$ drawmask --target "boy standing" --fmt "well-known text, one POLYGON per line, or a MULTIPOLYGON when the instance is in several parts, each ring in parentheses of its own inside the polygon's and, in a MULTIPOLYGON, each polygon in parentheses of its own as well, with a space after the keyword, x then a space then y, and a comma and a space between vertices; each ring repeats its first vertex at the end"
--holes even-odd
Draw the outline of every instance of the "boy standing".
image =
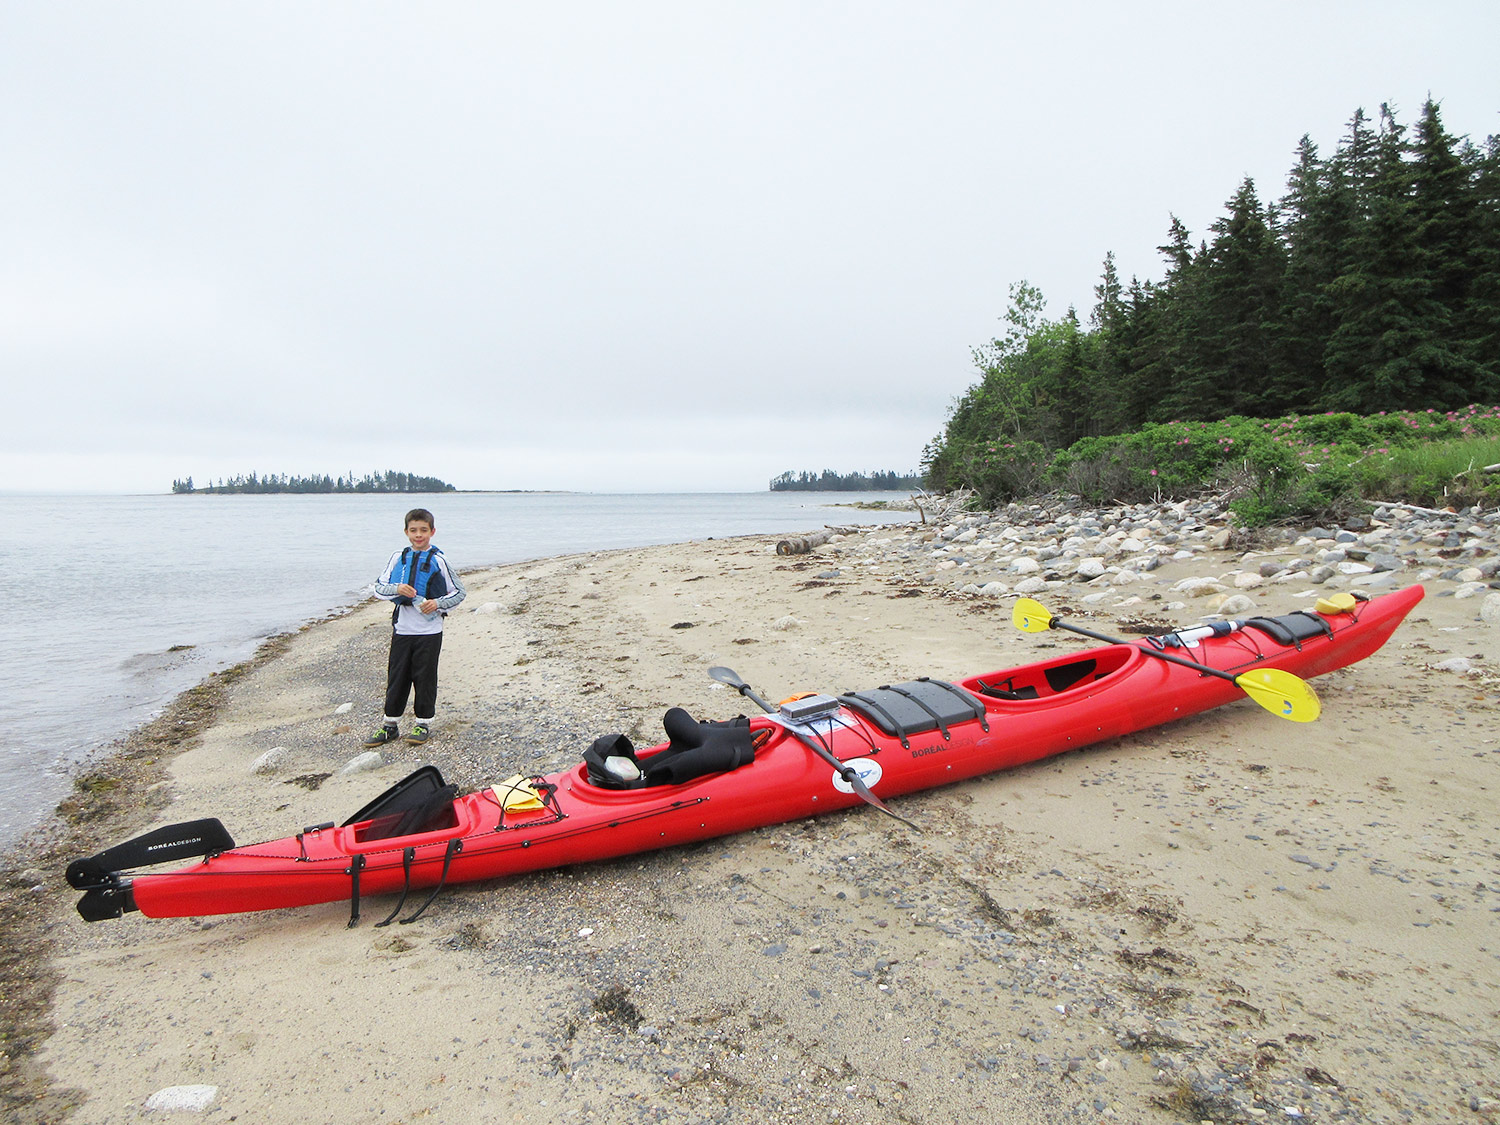
POLYGON ((437 692, 437 677, 445 614, 465 598, 466 592, 439 549, 431 544, 436 522, 429 510, 418 508, 406 513, 405 530, 410 546, 394 553, 374 587, 376 597, 395 603, 383 723, 364 743, 371 748, 391 742, 399 738, 399 722, 413 689, 415 724, 404 741, 417 746, 430 737, 437 692))

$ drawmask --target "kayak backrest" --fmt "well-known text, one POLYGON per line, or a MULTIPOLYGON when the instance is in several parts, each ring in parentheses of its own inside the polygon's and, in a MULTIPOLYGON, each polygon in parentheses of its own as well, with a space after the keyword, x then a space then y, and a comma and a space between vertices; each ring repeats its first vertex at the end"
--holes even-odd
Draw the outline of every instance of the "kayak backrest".
POLYGON ((344 827, 396 813, 404 813, 413 808, 425 805, 430 795, 444 788, 444 783, 441 773, 435 766, 425 765, 393 785, 371 801, 344 822, 344 827))
POLYGON ((458 827, 458 818, 454 806, 457 795, 457 787, 450 784, 426 794, 423 798, 404 810, 388 812, 371 819, 368 825, 357 830, 357 838, 359 842, 397 838, 458 827))

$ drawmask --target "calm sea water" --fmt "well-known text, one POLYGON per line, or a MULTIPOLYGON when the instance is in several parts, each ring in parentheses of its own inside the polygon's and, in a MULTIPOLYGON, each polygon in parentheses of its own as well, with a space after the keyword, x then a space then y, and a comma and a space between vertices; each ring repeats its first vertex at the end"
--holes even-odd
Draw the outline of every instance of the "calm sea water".
MULTIPOLYGON (((460 569, 586 551, 756 533, 810 531, 825 525, 906 521, 913 516, 831 506, 855 499, 849 494, 767 492, 715 494, 446 494, 435 496, 49 496, 0 494, 0 567, 10 575, 14 612, 0 653, 0 847, 8 844, 55 805, 78 767, 206 675, 249 656, 261 640, 362 600, 392 550, 404 545, 401 519, 408 507, 429 506, 440 525, 434 540, 460 569)), ((864 494, 859 499, 901 498, 904 494, 864 494)))

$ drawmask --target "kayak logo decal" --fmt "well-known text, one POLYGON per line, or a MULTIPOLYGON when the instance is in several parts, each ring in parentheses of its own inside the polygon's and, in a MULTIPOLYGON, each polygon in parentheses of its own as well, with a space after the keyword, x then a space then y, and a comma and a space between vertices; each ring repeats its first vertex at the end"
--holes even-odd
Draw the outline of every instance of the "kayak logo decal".
MULTIPOLYGON (((867 758, 858 758, 844 761, 844 766, 853 770, 866 787, 871 789, 880 782, 883 775, 882 768, 878 762, 867 758)), ((851 785, 839 772, 832 775, 832 783, 835 789, 842 793, 851 794, 855 791, 851 785)))

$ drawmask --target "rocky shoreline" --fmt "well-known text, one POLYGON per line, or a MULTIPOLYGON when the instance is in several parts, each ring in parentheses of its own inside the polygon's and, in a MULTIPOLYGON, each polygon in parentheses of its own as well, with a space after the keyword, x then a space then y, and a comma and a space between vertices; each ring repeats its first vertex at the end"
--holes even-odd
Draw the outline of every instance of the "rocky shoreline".
POLYGON ((1238 530, 1223 498, 1086 508, 1074 499, 1061 497, 1041 502, 1013 503, 992 512, 968 513, 950 508, 938 511, 934 527, 910 526, 900 535, 867 534, 856 561, 904 580, 936 584, 962 594, 1003 597, 1088 586, 1078 601, 1092 607, 1119 604, 1119 591, 1132 589, 1167 562, 1189 563, 1213 552, 1242 550, 1240 565, 1214 575, 1195 575, 1179 580, 1169 589, 1180 596, 1162 608, 1187 609, 1191 599, 1207 598, 1211 613, 1244 613, 1252 590, 1298 583, 1321 586, 1335 580, 1343 587, 1371 592, 1437 580, 1455 585, 1439 592, 1462 599, 1488 593, 1500 568, 1500 513, 1469 508, 1447 512, 1395 504, 1379 504, 1370 516, 1351 517, 1340 528, 1238 530))

